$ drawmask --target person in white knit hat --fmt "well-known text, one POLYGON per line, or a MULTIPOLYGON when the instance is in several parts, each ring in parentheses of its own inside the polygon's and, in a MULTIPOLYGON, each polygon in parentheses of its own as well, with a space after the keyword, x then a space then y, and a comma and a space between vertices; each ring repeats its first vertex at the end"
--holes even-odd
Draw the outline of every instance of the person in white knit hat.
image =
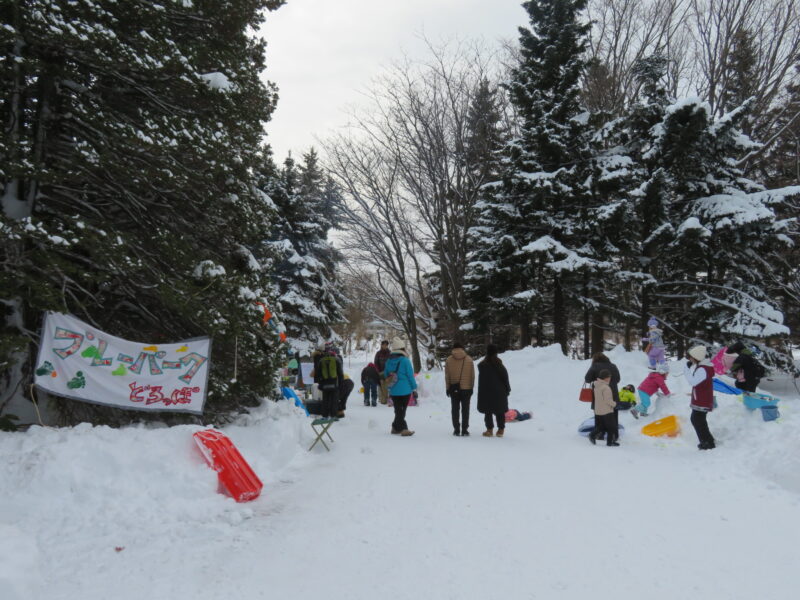
POLYGON ((707 358, 707 351, 705 346, 699 345, 691 348, 687 355, 688 360, 684 369, 684 373, 687 381, 692 387, 690 407, 692 410, 691 421, 699 440, 698 449, 707 450, 715 448, 715 441, 709 429, 707 422, 707 415, 714 409, 713 381, 714 373, 714 367, 707 358))
POLYGON ((407 356, 405 342, 402 338, 396 337, 392 340, 391 353, 384 370, 384 376, 387 380, 388 390, 392 399, 395 416, 391 431, 392 434, 398 434, 405 437, 413 435, 414 431, 409 430, 405 418, 406 412, 410 398, 417 386, 412 365, 407 356))

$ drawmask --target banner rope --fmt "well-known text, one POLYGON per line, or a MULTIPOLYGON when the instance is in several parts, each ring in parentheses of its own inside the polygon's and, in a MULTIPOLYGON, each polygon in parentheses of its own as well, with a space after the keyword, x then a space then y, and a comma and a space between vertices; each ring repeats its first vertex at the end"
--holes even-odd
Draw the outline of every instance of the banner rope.
POLYGON ((235 347, 234 370, 234 381, 235 383, 238 379, 238 336, 235 336, 235 347))
POLYGON ((35 384, 30 384, 30 389, 29 389, 32 402, 34 406, 40 426, 44 427, 48 427, 43 422, 35 396, 34 391, 35 384))

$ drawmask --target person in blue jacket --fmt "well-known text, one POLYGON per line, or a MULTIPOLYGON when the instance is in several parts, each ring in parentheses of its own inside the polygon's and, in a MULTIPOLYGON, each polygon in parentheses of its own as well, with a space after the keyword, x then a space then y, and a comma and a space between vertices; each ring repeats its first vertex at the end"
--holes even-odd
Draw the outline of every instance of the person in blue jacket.
POLYGON ((395 337, 392 342, 391 354, 386 362, 383 375, 387 382, 389 393, 392 399, 395 416, 392 426, 391 433, 406 437, 413 435, 414 431, 409 431, 405 418, 406 412, 410 398, 417 387, 412 365, 406 353, 405 343, 400 337, 395 337))

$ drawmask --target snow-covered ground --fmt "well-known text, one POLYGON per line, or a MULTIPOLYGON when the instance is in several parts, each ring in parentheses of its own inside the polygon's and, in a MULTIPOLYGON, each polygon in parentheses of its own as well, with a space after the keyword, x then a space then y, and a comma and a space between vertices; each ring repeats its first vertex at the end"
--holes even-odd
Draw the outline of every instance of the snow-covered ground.
MULTIPOLYGON (((267 405, 225 430, 266 485, 258 500, 242 505, 217 493, 216 477, 193 446, 191 434, 197 427, 111 429, 86 425, 68 429, 33 428, 26 433, 0 434, 0 599, 5 600, 151 600, 448 598, 563 599, 794 599, 800 582, 797 555, 800 532, 800 398, 783 398, 779 422, 763 422, 759 411, 750 414, 733 396, 718 395, 719 407, 708 419, 719 448, 700 453, 689 419, 687 388, 681 377, 669 377, 668 384, 677 395, 658 404, 654 418, 636 421, 624 411, 619 419, 626 428, 619 448, 593 447, 575 431, 590 409, 576 399, 588 361, 569 361, 555 348, 526 350, 502 355, 512 377, 511 407, 533 412, 533 420, 508 425, 505 439, 481 438, 482 418, 472 409, 471 438, 454 438, 440 371, 421 378, 421 405, 409 409, 408 422, 417 435, 407 439, 389 435, 392 409, 364 407, 357 390, 350 398, 347 418, 332 427, 335 443, 330 454, 320 446, 307 453, 313 437, 306 417, 285 402, 267 405), (642 425, 668 413, 680 416, 684 433, 675 439, 650 438, 639 433, 642 425)), ((647 372, 642 353, 611 353, 626 383, 638 384, 647 372)), ((364 360, 352 360, 347 370, 357 382, 364 360)))

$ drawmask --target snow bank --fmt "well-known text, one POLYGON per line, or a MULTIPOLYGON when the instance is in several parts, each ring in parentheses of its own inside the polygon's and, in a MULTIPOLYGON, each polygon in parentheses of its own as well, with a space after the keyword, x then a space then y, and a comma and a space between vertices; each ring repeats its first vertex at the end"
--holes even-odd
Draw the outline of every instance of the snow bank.
POLYGON ((188 532, 202 540, 237 535, 237 526, 253 517, 265 505, 274 485, 302 466, 311 437, 305 416, 287 403, 268 403, 224 430, 265 484, 264 497, 243 505, 219 493, 216 473, 207 467, 193 441, 192 434, 203 427, 187 426, 153 428, 141 426, 116 429, 85 424, 72 428, 57 429, 34 427, 24 433, 0 434, 0 567, 0 598, 7 600, 36 598, 39 565, 46 565, 52 581, 72 577, 63 552, 76 553, 85 561, 103 563, 109 555, 125 554, 144 579, 154 551, 167 566, 178 564, 186 558, 169 553, 170 540, 185 538, 188 532))
MULTIPOLYGON (((348 403, 347 419, 334 425, 332 451, 306 451, 313 438, 308 419, 287 402, 268 403, 224 429, 265 484, 261 498, 241 505, 218 493, 216 474, 206 466, 191 439, 196 426, 108 428, 88 426, 0 434, 0 597, 4 600, 81 600, 160 598, 199 600, 222 598, 321 597, 373 598, 380 587, 385 598, 454 597, 530 597, 580 599, 597 593, 596 583, 611 571, 623 575, 614 597, 634 600, 646 588, 652 600, 673 599, 687 589, 700 598, 789 598, 794 593, 793 544, 800 531, 796 518, 800 479, 799 398, 783 398, 780 421, 764 422, 759 411, 748 412, 736 396, 717 395, 719 406, 709 417, 709 425, 720 446, 712 452, 699 452, 689 418, 689 390, 677 361, 667 382, 674 395, 654 400, 653 417, 636 421, 626 412, 619 415, 627 431, 620 448, 591 447, 576 431, 591 410, 576 399, 590 361, 565 359, 557 345, 501 354, 511 381, 510 407, 533 413, 533 420, 508 425, 505 440, 481 438, 482 420, 472 403, 471 438, 454 438, 441 369, 418 374, 420 402, 406 417, 416 436, 408 439, 388 434, 393 412, 384 406, 364 407, 357 386, 348 403), (677 414, 684 432, 678 438, 650 438, 640 434, 641 426, 667 414, 677 414), (409 556, 414 575, 400 588, 391 585, 391 556, 409 556), (764 577, 752 577, 753 551, 770 548, 764 577), (657 579, 670 584, 653 587, 654 570, 635 568, 639 557, 658 561, 657 579), (575 560, 589 538, 601 545, 591 561, 575 560), (605 503, 612 520, 598 519, 597 509, 605 503), (697 565, 697 552, 704 552, 702 569, 697 565)), ((617 349, 607 353, 622 373, 622 384, 639 384, 648 373, 645 354, 617 349)), ((345 371, 356 381, 372 350, 345 359, 345 371)))

